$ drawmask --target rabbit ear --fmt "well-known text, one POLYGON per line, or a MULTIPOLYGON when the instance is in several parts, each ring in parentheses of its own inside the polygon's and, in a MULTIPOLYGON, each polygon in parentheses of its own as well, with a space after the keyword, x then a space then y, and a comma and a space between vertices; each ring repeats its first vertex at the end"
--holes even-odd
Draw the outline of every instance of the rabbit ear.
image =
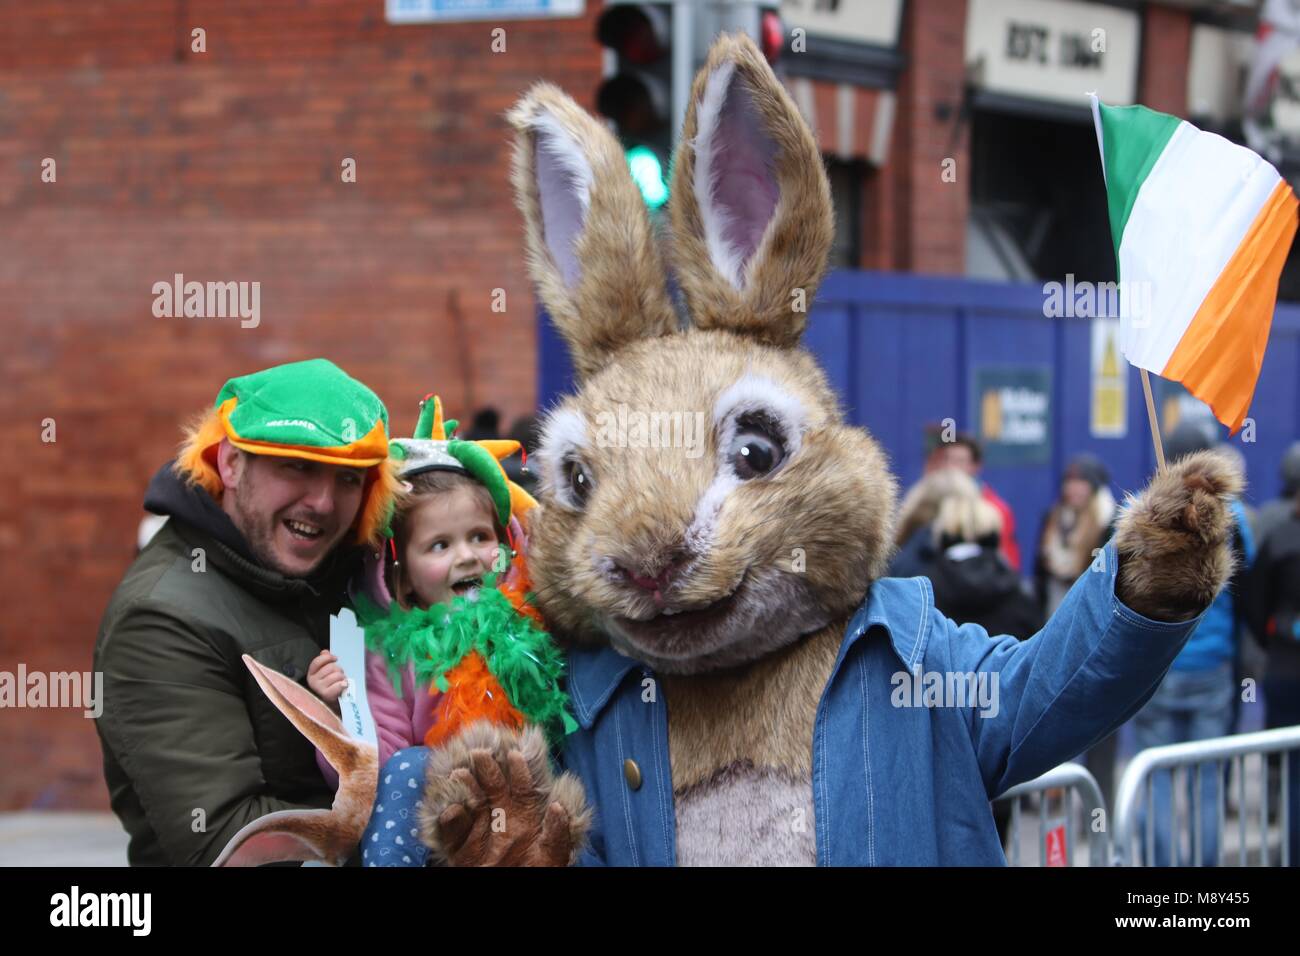
POLYGON ((339 717, 312 693, 294 681, 245 654, 242 659, 266 695, 295 727, 314 744, 324 749, 336 740, 350 741, 339 717))
POLYGON ((364 743, 348 735, 339 716, 311 692, 282 674, 262 664, 245 654, 243 660, 266 695, 295 727, 320 750, 330 764, 342 777, 356 765, 358 752, 364 743))
POLYGON ((555 86, 539 82, 507 114, 516 132, 513 173, 516 200, 525 221, 528 268, 542 301, 570 347, 579 376, 585 377, 606 364, 608 354, 637 339, 675 333, 677 324, 648 213, 627 168, 621 149, 609 131, 555 86))
POLYGON ((371 743, 348 736, 340 718, 310 691, 246 654, 241 657, 266 695, 295 727, 317 747, 339 774, 340 783, 331 809, 283 810, 266 814, 248 823, 231 838, 213 866, 252 866, 281 861, 317 861, 341 865, 356 846, 367 821, 377 785, 377 748, 371 743))
POLYGON ((682 135, 675 157, 670 203, 674 235, 673 260, 695 327, 729 329, 781 348, 796 345, 806 323, 806 311, 824 271, 833 237, 834 223, 829 186, 815 141, 792 101, 753 42, 743 35, 723 36, 713 45, 706 65, 696 77, 682 135))
POLYGON ((252 821, 236 833, 213 864, 214 867, 251 867, 280 862, 308 861, 336 864, 343 862, 332 858, 318 837, 323 818, 328 816, 328 810, 285 810, 266 814, 252 821))

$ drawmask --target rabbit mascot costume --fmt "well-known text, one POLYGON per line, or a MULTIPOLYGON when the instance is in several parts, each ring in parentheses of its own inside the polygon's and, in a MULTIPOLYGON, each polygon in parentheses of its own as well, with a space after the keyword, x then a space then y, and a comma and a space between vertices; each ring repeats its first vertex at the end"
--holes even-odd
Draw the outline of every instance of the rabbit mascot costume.
POLYGON ((561 762, 580 778, 596 814, 581 862, 619 865, 728 864, 977 865, 1006 863, 988 801, 1079 753, 1131 716, 1152 692, 1230 572, 1228 497, 1240 491, 1240 474, 1222 458, 1190 456, 1161 473, 1125 510, 1113 538, 1040 633, 1024 643, 950 621, 935 610, 926 579, 885 579, 897 485, 884 454, 866 430, 847 426, 823 372, 799 343, 807 316, 794 306, 813 297, 833 238, 829 188, 814 141, 786 92, 748 38, 722 37, 695 82, 672 175, 669 261, 685 302, 685 328, 680 327, 646 211, 612 135, 557 88, 539 84, 514 108, 515 182, 532 279, 572 353, 581 385, 547 416, 541 448, 541 506, 533 520, 530 564, 540 606, 554 632, 569 640, 569 691, 581 729, 567 739, 561 762), (704 413, 704 451, 601 440, 600 425, 621 406, 647 413, 704 413), (946 695, 953 685, 992 688, 992 694, 946 695))
POLYGON ((764 59, 748 38, 723 36, 696 79, 673 169, 667 259, 685 307, 680 322, 650 220, 612 134, 558 89, 540 83, 509 114, 516 133, 514 179, 532 280, 572 353, 580 387, 547 416, 540 450, 541 502, 532 515, 529 565, 538 606, 567 649, 567 687, 580 729, 566 738, 558 761, 580 780, 594 815, 587 833, 573 825, 550 768, 520 760, 509 730, 484 726, 472 745, 430 774, 422 811, 425 838, 453 865, 529 859, 615 865, 1004 865, 989 800, 1083 751, 1134 714, 1154 689, 1230 573, 1228 497, 1240 491, 1240 473, 1226 460, 1205 452, 1173 464, 1126 506, 1113 537, 1041 631, 1025 643, 948 620, 935 609, 927 580, 882 578, 890 554, 897 486, 884 453, 864 429, 847 426, 823 371, 798 342, 833 239, 829 186, 812 136, 764 59), (600 427, 623 406, 634 412, 703 416, 702 449, 608 440, 600 427), (486 822, 502 809, 510 832, 494 835, 486 822))

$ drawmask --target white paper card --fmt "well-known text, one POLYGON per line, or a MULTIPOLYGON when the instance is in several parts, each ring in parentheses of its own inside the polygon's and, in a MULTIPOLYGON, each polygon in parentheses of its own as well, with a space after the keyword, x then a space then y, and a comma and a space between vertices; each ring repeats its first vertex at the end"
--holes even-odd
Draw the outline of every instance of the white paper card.
POLYGON ((348 679, 348 686, 338 700, 342 722, 349 734, 377 745, 377 733, 366 695, 364 633, 351 610, 345 608, 330 619, 330 650, 337 658, 348 679))

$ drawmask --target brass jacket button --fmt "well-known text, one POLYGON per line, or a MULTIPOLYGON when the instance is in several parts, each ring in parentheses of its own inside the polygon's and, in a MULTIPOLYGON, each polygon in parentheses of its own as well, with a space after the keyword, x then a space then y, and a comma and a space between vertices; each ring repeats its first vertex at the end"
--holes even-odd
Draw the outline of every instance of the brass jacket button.
POLYGON ((631 790, 636 791, 641 787, 642 781, 642 775, 638 765, 633 759, 627 759, 624 763, 624 772, 627 783, 631 790))

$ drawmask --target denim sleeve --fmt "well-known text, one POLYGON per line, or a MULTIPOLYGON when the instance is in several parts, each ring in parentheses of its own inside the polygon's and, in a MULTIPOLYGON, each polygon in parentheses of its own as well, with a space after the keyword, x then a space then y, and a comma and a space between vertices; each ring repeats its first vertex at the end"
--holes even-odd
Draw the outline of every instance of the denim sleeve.
POLYGON ((1112 542, 1104 548, 1104 567, 1084 571, 1042 629, 1023 643, 1009 636, 991 637, 979 625, 957 625, 932 608, 931 640, 925 656, 926 669, 976 675, 975 686, 984 681, 987 693, 957 712, 966 723, 987 793, 991 798, 1076 756, 1126 721, 1148 700, 1201 618, 1179 623, 1159 622, 1142 616, 1124 605, 1114 593, 1119 559, 1112 542))

